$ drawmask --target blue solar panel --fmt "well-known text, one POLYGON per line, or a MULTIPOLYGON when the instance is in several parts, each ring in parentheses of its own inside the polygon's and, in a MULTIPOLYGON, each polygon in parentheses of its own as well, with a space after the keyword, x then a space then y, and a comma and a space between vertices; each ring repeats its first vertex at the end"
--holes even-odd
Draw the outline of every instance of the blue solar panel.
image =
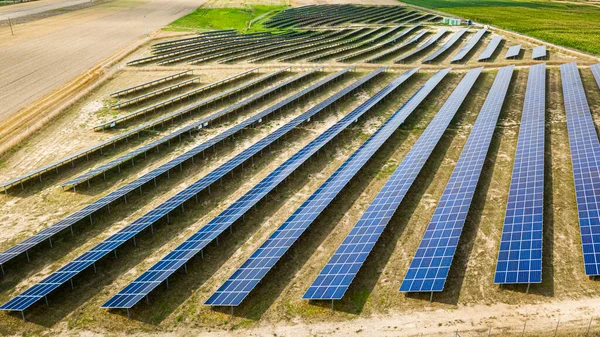
MULTIPOLYGON (((304 147, 266 177, 206 225, 132 282, 105 303, 102 308, 130 308, 137 303, 205 247, 239 219, 316 152, 366 112, 366 110, 354 110, 304 147)), ((315 106, 305 113, 305 117, 309 118, 364 84, 383 71, 382 68, 371 73, 338 92, 325 101, 315 106)), ((408 71, 403 75, 406 80, 419 69, 413 69, 408 71)))
POLYGON ((496 50, 503 39, 503 37, 501 36, 496 36, 492 38, 490 42, 484 50, 478 57, 478 61, 483 61, 489 59, 493 54, 496 50))
POLYGON ((428 48, 434 44, 445 35, 448 30, 447 28, 442 28, 437 33, 422 44, 418 46, 414 49, 404 54, 393 60, 394 63, 398 63, 417 54, 418 53, 428 48))
MULTIPOLYGON (((91 216, 100 210, 106 207, 110 207, 111 203, 125 196, 129 193, 152 181, 161 175, 176 167, 186 160, 197 154, 198 154, 214 145, 212 140, 207 142, 163 165, 147 173, 133 181, 122 186, 110 193, 61 220, 53 225, 0 253, 0 267, 4 270, 3 265, 18 255, 25 253, 31 248, 46 240, 50 240, 56 234, 89 217, 91 222, 91 216)), ((224 139, 242 129, 232 128, 227 131, 223 134, 224 138, 216 138, 213 140, 224 139)), ((254 81, 263 81, 267 78, 271 77, 282 72, 284 70, 277 70, 254 81)), ((156 122, 150 122, 139 127, 134 130, 140 131, 151 127, 156 122)), ((170 115, 172 116, 184 112, 180 111, 170 115)), ((191 108, 186 108, 185 111, 189 112, 191 108)), ((239 87, 246 87, 247 83, 239 87)), ((171 116, 166 116, 162 118, 168 118, 171 116)))
POLYGON ((600 275, 600 149, 600 145, 583 86, 576 63, 560 65, 565 109, 566 110, 568 131, 577 204, 585 271, 586 275, 591 276, 600 275))
MULTIPOLYGON (((93 248, 53 273, 21 294, 1 306, 0 310, 13 311, 22 311, 32 304, 29 299, 33 297, 40 299, 69 280, 83 270, 95 264, 98 260, 158 221, 204 190, 250 158, 277 140, 298 125, 307 119, 301 115, 238 154, 202 178, 182 190, 172 197, 108 238, 93 248), (23 304, 24 300, 27 305, 23 304)), ((168 165, 173 162, 182 163, 181 158, 187 156, 200 153, 195 150, 201 148, 206 144, 214 145, 243 128, 260 122, 266 117, 293 101, 310 93, 350 71, 353 68, 347 68, 329 76, 296 94, 277 103, 197 147, 189 151, 161 167, 168 165)))
POLYGON ((451 60, 451 62, 457 62, 462 60, 475 46, 487 31, 488 27, 487 26, 482 29, 478 30, 476 34, 471 37, 467 43, 451 60))
POLYGON ((392 53, 407 47, 408 46, 419 41, 424 35, 428 33, 428 31, 426 30, 422 30, 419 32, 404 43, 394 46, 383 51, 365 60, 364 62, 368 62, 371 63, 376 61, 392 53))
MULTIPOLYGON (((368 147, 363 144, 342 166, 305 201, 252 255, 204 304, 214 306, 238 306, 243 300, 269 271, 300 236, 321 213, 375 152, 376 148, 368 147)), ((367 111, 396 89, 405 80, 400 76, 385 87, 368 100, 354 110, 358 111, 367 111)))
POLYGON ((421 241, 400 288, 400 292, 431 292, 443 290, 469 209, 488 150, 513 72, 515 66, 508 66, 500 69, 464 147, 438 205, 421 241))
POLYGON ((544 153, 546 64, 539 64, 530 68, 514 164, 498 258, 494 282, 498 284, 519 283, 540 283, 542 279, 542 238, 543 216, 544 178, 544 153))
POLYGON ((445 52, 451 47, 467 32, 467 28, 463 28, 458 31, 445 43, 438 49, 423 59, 422 62, 427 63, 425 62, 430 62, 434 60, 445 52))
POLYGON ((387 45, 394 43, 406 35, 417 29, 420 29, 422 26, 418 24, 411 27, 407 28, 383 41, 372 46, 352 53, 342 57, 335 60, 341 62, 357 57, 381 48, 387 45))
POLYGON ((541 59, 546 58, 547 54, 547 50, 545 45, 543 45, 541 46, 535 47, 532 52, 532 59, 541 59))
POLYGON ((507 52, 505 56, 506 59, 510 58, 514 58, 516 57, 520 54, 521 50, 521 45, 519 44, 520 45, 515 45, 510 47, 507 52))
POLYGON ((600 64, 594 64, 596 65, 591 65, 590 68, 592 72, 598 86, 600 89, 600 64))
MULTIPOLYGON (((58 172, 58 168, 73 162, 78 159, 89 155, 98 151, 102 152, 103 149, 120 141, 125 140, 134 135, 138 134, 143 131, 154 127, 184 113, 187 113, 202 106, 191 106, 190 109, 184 110, 158 118, 133 129, 113 137, 101 143, 81 151, 68 157, 52 163, 28 173, 22 176, 0 183, 0 187, 4 188, 4 191, 11 187, 37 177, 41 179, 41 175, 46 172, 53 170, 58 172)), ((279 74, 290 69, 289 67, 261 76, 257 79, 243 84, 237 87, 237 91, 232 92, 229 90, 223 92, 219 99, 225 98, 233 93, 243 90, 258 84, 279 74)), ((260 68, 255 68, 214 83, 212 84, 222 83, 236 78, 240 78, 258 70, 260 68)))
MULTIPOLYGON (((384 206, 374 201, 360 219, 342 243, 303 296, 303 299, 321 300, 330 299, 341 299, 375 244, 395 210, 393 203, 384 203, 384 206)), ((446 69, 437 73, 399 109, 386 122, 365 144, 365 147, 378 147, 385 142, 404 121, 433 90, 451 69, 446 69)), ((393 197, 398 201, 402 200, 402 195, 392 194, 386 189, 385 198, 393 197)), ((374 200, 381 200, 382 196, 374 200)), ((380 195, 384 195, 383 189, 380 195)))
POLYGON ((215 121, 231 112, 236 110, 270 94, 281 88, 288 86, 290 84, 305 78, 317 71, 319 69, 315 69, 307 72, 302 73, 290 79, 285 81, 278 85, 230 106, 228 108, 221 110, 187 126, 179 129, 167 135, 140 147, 122 156, 116 158, 66 182, 60 185, 64 188, 76 186, 104 173, 113 168, 117 167, 121 164, 130 160, 162 144, 169 142, 174 139, 181 136, 181 135, 206 126, 211 122, 215 121))
POLYGON ((475 82, 483 68, 479 68, 470 71, 461 82, 409 152, 359 220, 302 298, 309 299, 341 299, 400 204, 437 144, 439 140, 475 82))

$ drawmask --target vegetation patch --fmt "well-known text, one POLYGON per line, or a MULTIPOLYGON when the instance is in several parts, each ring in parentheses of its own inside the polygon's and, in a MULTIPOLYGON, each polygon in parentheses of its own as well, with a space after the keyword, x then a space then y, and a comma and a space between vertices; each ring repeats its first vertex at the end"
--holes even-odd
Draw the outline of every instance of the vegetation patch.
POLYGON ((577 49, 598 55, 600 51, 600 8, 594 5, 535 0, 402 0, 406 3, 438 10, 482 23, 493 25, 506 29, 531 36, 551 43, 577 49))
POLYGON ((251 32, 268 30, 261 24, 278 11, 285 9, 288 6, 251 5, 240 8, 199 8, 192 13, 177 20, 168 25, 164 30, 171 31, 193 31, 234 29, 241 32, 251 32))

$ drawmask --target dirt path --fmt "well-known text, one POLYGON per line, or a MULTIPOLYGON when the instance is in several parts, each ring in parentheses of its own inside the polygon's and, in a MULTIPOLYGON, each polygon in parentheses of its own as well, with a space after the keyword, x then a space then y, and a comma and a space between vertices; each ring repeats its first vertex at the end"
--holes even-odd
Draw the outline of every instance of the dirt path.
POLYGON ((48 11, 60 9, 66 7, 77 5, 90 2, 90 0, 40 0, 36 1, 13 5, 0 7, 0 17, 9 17, 13 19, 26 16, 38 14, 48 11))
POLYGON ((11 36, 8 28, 0 29, 0 57, 3 61, 0 65, 0 100, 3 104, 0 108, 0 120, 5 119, 42 96, 60 87, 78 75, 91 68, 144 35, 145 31, 144 17, 147 17, 148 31, 153 31, 194 10, 204 2, 196 0, 147 0, 141 1, 117 0, 106 4, 21 25, 15 26, 15 36, 11 36))

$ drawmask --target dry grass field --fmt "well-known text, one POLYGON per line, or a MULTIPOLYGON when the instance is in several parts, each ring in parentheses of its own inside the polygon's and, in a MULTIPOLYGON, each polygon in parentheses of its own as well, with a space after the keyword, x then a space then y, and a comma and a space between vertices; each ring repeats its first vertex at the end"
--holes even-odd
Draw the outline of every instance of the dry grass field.
MULTIPOLYGON (((522 336, 552 336, 559 321, 557 336, 600 336, 600 283, 585 276, 559 65, 577 61, 596 128, 600 127, 600 90, 589 68, 597 59, 551 46, 547 69, 543 274, 543 283, 527 285, 498 287, 493 281, 530 65, 542 62, 531 60, 531 50, 538 42, 522 35, 505 35, 506 40, 488 63, 474 60, 495 34, 505 34, 492 28, 463 64, 450 64, 450 59, 460 48, 455 46, 436 62, 421 65, 417 58, 406 64, 391 64, 391 56, 379 63, 355 62, 358 68, 306 99, 289 105, 272 117, 218 145, 202 159, 187 163, 152 185, 112 204, 110 214, 102 210, 95 215, 93 225, 83 222, 73 227, 75 233, 55 236, 51 250, 46 243, 29 250, 30 262, 23 255, 4 266, 6 274, 0 281, 0 302, 4 303, 157 206, 287 122, 374 69, 386 65, 390 69, 309 122, 302 125, 208 192, 200 194, 199 203, 186 205, 186 212, 174 212, 169 223, 161 222, 138 236, 135 247, 130 241, 119 248, 117 260, 108 255, 97 264, 97 273, 89 269, 74 278, 74 289, 65 285, 48 296, 49 307, 41 301, 27 310, 25 323, 18 313, 0 313, 0 335, 54 336, 59 335, 101 336, 150 335, 184 336, 197 335, 234 336, 453 336, 457 330, 463 336, 501 336, 522 336), (459 157, 500 66, 516 66, 444 291, 431 295, 398 293, 399 287, 459 157), (486 66, 343 299, 332 303, 301 300, 303 294, 467 72, 481 65, 486 66), (209 308, 202 303, 371 135, 438 70, 453 66, 452 71, 371 159, 232 314, 229 308, 209 308), (249 190, 299 150, 410 67, 419 66, 420 71, 343 132, 245 216, 198 257, 169 279, 169 289, 162 285, 132 309, 130 320, 124 310, 103 310, 101 305, 249 190), (526 51, 517 61, 502 58, 509 46, 520 42, 526 51)), ((5 181, 89 147, 189 104, 176 104, 160 112, 149 114, 104 132, 93 131, 91 127, 131 112, 137 108, 109 109, 118 100, 109 96, 112 92, 192 68, 201 83, 143 102, 143 107, 258 66, 259 72, 194 97, 195 102, 285 66, 292 66, 292 71, 266 83, 140 135, 62 169, 0 195, 0 250, 4 250, 266 108, 349 64, 331 60, 315 63, 305 62, 221 63, 127 66, 126 62, 150 55, 150 44, 194 35, 162 30, 113 65, 110 73, 15 147, 0 157, 0 181, 5 181), (73 192, 61 190, 60 184, 85 172, 318 65, 324 66, 324 70, 204 129, 142 157, 108 172, 105 180, 97 178, 73 192)), ((287 5, 281 1, 251 1, 244 4, 287 5)), ((339 1, 296 1, 290 5, 335 3, 339 1)), ((207 1, 208 8, 236 5, 234 1, 219 3, 207 1)), ((34 44, 35 38, 24 39, 9 48, 34 44)), ((357 1, 362 4, 390 4, 394 1, 357 1)), ((440 25, 432 24, 426 27, 434 32, 440 25)), ((462 42, 476 32, 472 28, 462 42)), ((57 15, 53 20, 70 20, 57 15)), ((40 65, 51 73, 50 65, 40 65)))

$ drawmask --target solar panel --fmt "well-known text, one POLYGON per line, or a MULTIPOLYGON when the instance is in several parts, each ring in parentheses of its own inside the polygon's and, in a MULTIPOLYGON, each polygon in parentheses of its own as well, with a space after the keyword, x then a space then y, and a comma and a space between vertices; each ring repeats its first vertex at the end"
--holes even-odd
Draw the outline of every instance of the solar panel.
POLYGON ((451 62, 458 62, 462 60, 475 46, 481 39, 483 36, 487 31, 488 27, 487 26, 479 30, 476 34, 471 37, 467 43, 451 60, 451 62))
POLYGON ((535 47, 532 52, 532 59, 536 60, 539 59, 545 59, 547 56, 547 50, 545 45, 540 46, 536 47, 535 47))
POLYGON ((530 68, 517 145, 509 194, 494 281, 497 284, 522 283, 540 283, 542 279, 542 255, 544 180, 544 153, 546 64, 538 64, 530 68))
POLYGON ((448 30, 447 28, 442 28, 437 33, 422 44, 418 46, 414 49, 404 54, 393 60, 394 63, 398 63, 417 54, 418 53, 428 48, 435 43, 445 35, 448 30))
POLYGON ((168 143, 172 140, 183 135, 207 126, 212 122, 217 120, 222 117, 274 92, 293 83, 306 78, 315 73, 318 69, 314 69, 300 74, 273 87, 241 101, 184 127, 177 130, 167 135, 129 152, 106 163, 96 167, 85 173, 61 184, 62 188, 73 187, 85 182, 89 184, 89 180, 104 173, 113 168, 118 167, 122 164, 152 149, 157 148, 160 144, 168 143))
MULTIPOLYGON (((23 189, 22 183, 37 177, 41 180, 41 175, 52 170, 56 170, 58 174, 58 168, 70 163, 73 165, 74 161, 80 158, 88 156, 98 151, 102 152, 103 149, 120 141, 125 140, 132 136, 161 124, 175 117, 179 117, 185 113, 188 113, 203 106, 204 105, 193 105, 186 108, 153 120, 131 130, 118 135, 91 147, 81 151, 55 162, 51 163, 19 177, 11 179, 0 184, 6 194, 9 188, 20 184, 23 189)), ((233 93, 242 91, 275 77, 290 69, 290 66, 264 75, 256 79, 243 84, 233 89, 221 93, 220 98, 227 97, 233 93)), ((243 72, 234 76, 242 77, 259 69, 257 68, 243 72)))
POLYGON ((496 36, 492 38, 490 42, 484 50, 478 57, 478 61, 482 61, 487 60, 492 57, 493 54, 496 50, 503 39, 503 37, 501 36, 496 36))
POLYGON ((386 37, 391 34, 395 33, 404 26, 400 25, 384 31, 374 36, 355 44, 353 44, 339 48, 334 49, 324 53, 320 54, 307 58, 307 61, 313 62, 314 61, 319 60, 338 54, 342 53, 346 51, 352 50, 366 46, 372 44, 381 39, 386 37))
MULTIPOLYGON (((365 148, 364 145, 343 163, 341 167, 306 200, 242 265, 205 303, 205 305, 218 306, 238 306, 243 300, 291 246, 353 177, 373 154, 376 149, 370 148, 365 148)), ((354 110, 360 111, 367 111, 396 89, 404 80, 403 75, 393 81, 354 110)))
POLYGON ((425 164, 439 140, 481 72, 482 67, 469 72, 454 91, 403 160, 331 258, 304 295, 303 299, 326 300, 341 299, 345 293, 395 212, 412 184, 425 164))
POLYGON ((405 42, 401 44, 385 50, 365 60, 365 62, 369 62, 369 63, 377 61, 379 59, 408 46, 419 41, 424 35, 428 33, 428 31, 426 30, 422 30, 405 42))
POLYGON ((417 29, 420 29, 422 26, 419 24, 407 28, 389 38, 382 42, 370 47, 360 50, 339 58, 336 61, 342 62, 365 54, 381 48, 387 45, 394 43, 406 35, 417 29))
MULTIPOLYGON (((13 298, 1 306, 0 310, 9 311, 22 311, 57 288, 71 279, 85 269, 93 265, 103 257, 116 249, 130 239, 134 239, 137 234, 150 227, 164 217, 168 217, 169 213, 178 208, 217 181, 228 174, 234 169, 273 143, 306 120, 303 115, 287 123, 282 127, 247 148, 217 168, 184 189, 103 241, 91 249, 51 274, 40 282, 32 286, 21 294, 13 298)), ((205 143, 213 142, 217 139, 224 140, 223 136, 232 134, 228 130, 237 130, 260 122, 264 118, 293 101, 321 87, 348 72, 352 68, 347 68, 329 76, 321 81, 286 99, 275 104, 256 115, 222 133, 205 143)), ((189 150, 185 155, 194 153, 194 150, 189 150)), ((174 159, 171 163, 179 159, 174 159)))
POLYGON ((598 86, 600 89, 600 64, 594 64, 596 65, 591 65, 590 68, 598 86))
POLYGON ((586 275, 591 276, 600 275, 600 188, 600 145, 583 86, 576 63, 560 65, 565 109, 566 111, 568 131, 578 213, 585 271, 586 275))
POLYGON ((515 58, 520 54, 521 50, 521 45, 519 44, 520 45, 515 45, 510 47, 507 52, 505 56, 506 59, 513 58, 515 58))
MULTIPOLYGON (((193 235, 128 285, 104 304, 102 308, 130 308, 137 303, 188 261, 202 250, 254 206, 316 152, 366 112, 365 110, 354 110, 297 152, 246 193, 193 235)), ((355 82, 309 110, 303 116, 308 119, 372 79, 385 69, 380 68, 355 82)), ((419 69, 412 69, 404 74, 406 80, 419 69)))
POLYGON ((158 79, 128 88, 110 94, 111 97, 115 97, 119 98, 122 95, 129 94, 129 93, 141 90, 157 85, 161 83, 167 82, 180 77, 185 76, 189 74, 193 74, 193 70, 188 70, 174 74, 158 79))
POLYGON ((423 63, 430 62, 434 60, 438 57, 444 53, 451 47, 467 32, 467 28, 463 28, 458 31, 445 43, 439 48, 435 51, 426 57, 422 60, 423 63))
POLYGON ((441 198, 400 287, 400 292, 427 292, 442 291, 448 274, 481 172, 512 75, 515 66, 508 66, 500 69, 493 84, 459 158, 441 198))
MULTIPOLYGON (((0 254, 0 266, 17 256, 23 253, 27 253, 29 249, 46 240, 50 240, 56 234, 69 228, 76 223, 88 217, 92 220, 91 216, 96 212, 106 207, 110 210, 110 204, 119 198, 126 197, 127 194, 140 188, 147 183, 154 181, 158 177, 181 165, 188 160, 217 144, 221 141, 235 134, 244 128, 260 121, 265 116, 292 102, 292 101, 304 96, 341 75, 334 74, 319 82, 274 105, 201 144, 180 155, 168 162, 143 175, 135 180, 122 186, 114 191, 81 209, 31 237, 12 247, 0 254)), ((343 70, 347 72, 350 68, 343 70)))

